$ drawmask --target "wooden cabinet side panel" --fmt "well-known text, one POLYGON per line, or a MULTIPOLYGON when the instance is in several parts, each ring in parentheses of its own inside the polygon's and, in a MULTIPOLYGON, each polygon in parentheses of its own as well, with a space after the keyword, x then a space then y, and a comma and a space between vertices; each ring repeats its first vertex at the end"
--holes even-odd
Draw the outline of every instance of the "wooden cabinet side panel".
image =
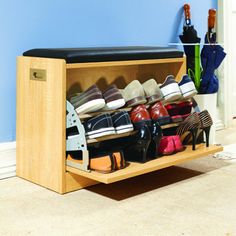
POLYGON ((65 147, 66 95, 66 65, 64 60, 56 59, 49 59, 26 57, 18 57, 17 62, 17 129, 16 133, 17 147, 17 175, 28 180, 58 192, 63 193, 65 190, 65 147), (46 70, 46 81, 34 80, 30 80, 30 69, 35 69, 46 70))

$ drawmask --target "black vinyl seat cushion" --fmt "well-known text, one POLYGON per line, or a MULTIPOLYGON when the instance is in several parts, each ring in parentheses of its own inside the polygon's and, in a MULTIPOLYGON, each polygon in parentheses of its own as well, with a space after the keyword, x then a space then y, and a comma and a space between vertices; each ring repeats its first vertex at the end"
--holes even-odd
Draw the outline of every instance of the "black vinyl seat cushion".
POLYGON ((68 63, 96 62, 113 61, 134 60, 151 59, 155 59, 176 58, 183 57, 183 51, 180 51, 174 48, 164 47, 140 46, 129 46, 125 47, 103 47, 73 48, 58 48, 36 49, 32 49, 27 51, 23 53, 23 56, 39 57, 48 58, 57 58, 64 59, 68 63))

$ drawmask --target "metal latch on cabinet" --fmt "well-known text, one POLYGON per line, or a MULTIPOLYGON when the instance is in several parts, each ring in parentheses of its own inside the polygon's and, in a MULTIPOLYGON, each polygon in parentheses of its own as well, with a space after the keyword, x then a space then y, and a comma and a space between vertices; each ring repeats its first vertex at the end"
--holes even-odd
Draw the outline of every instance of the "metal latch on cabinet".
POLYGON ((67 136, 66 139, 66 150, 67 152, 72 151, 82 151, 82 164, 68 160, 66 160, 66 164, 71 167, 72 167, 86 171, 89 171, 89 157, 88 153, 86 140, 85 135, 85 131, 83 126, 72 104, 68 101, 67 100, 66 113, 67 114, 66 121, 66 131, 72 130, 72 129, 76 131, 76 133, 67 136))

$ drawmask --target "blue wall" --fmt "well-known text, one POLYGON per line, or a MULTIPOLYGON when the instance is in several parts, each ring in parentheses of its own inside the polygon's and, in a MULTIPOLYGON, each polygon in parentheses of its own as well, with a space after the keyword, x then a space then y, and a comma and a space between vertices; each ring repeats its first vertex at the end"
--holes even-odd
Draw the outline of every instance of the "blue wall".
MULTIPOLYGON (((97 46, 141 45, 167 45, 171 42, 178 42, 178 33, 182 31, 183 17, 182 6, 187 1, 179 0, 104 0, 69 0, 65 1, 51 0, 42 0, 38 1, 26 0, 0 0, 0 111, 0 142, 15 141, 15 95, 16 85, 15 81, 16 67, 16 56, 20 55, 25 51, 32 48, 49 47, 74 47, 97 46)), ((203 37, 206 30, 208 9, 213 7, 216 8, 216 0, 207 0, 203 1, 195 0, 188 0, 192 8, 192 21, 198 30, 200 36, 203 37)))

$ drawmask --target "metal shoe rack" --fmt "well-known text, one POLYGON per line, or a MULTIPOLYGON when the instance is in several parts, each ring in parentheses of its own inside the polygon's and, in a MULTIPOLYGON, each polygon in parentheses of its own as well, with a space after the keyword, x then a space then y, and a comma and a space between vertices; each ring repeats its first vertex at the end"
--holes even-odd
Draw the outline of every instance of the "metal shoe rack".
POLYGON ((206 149, 204 144, 197 146, 196 151, 192 151, 191 147, 187 147, 185 151, 173 155, 160 158, 144 163, 129 163, 129 166, 124 169, 108 174, 103 174, 88 170, 89 157, 87 145, 91 143, 98 142, 108 139, 112 139, 134 134, 134 132, 118 135, 105 136, 97 139, 86 140, 83 126, 80 121, 85 118, 89 118, 92 114, 86 114, 78 116, 70 102, 66 102, 66 97, 75 92, 78 88, 82 91, 95 83, 103 90, 107 85, 114 83, 121 88, 133 80, 138 79, 142 82, 152 77, 157 79, 158 84, 162 82, 168 74, 173 74, 179 80, 186 70, 186 57, 178 58, 123 61, 81 63, 68 64, 62 59, 57 59, 30 57, 20 56, 17 61, 17 176, 23 178, 57 192, 62 194, 68 192, 80 189, 94 184, 103 183, 107 184, 133 177, 178 164, 186 161, 205 156, 222 150, 222 147, 212 145, 206 149), (83 159, 82 163, 76 163, 66 159, 66 151, 79 150, 83 152, 83 159), (66 130, 75 126, 77 127, 79 134, 66 139, 66 130))

